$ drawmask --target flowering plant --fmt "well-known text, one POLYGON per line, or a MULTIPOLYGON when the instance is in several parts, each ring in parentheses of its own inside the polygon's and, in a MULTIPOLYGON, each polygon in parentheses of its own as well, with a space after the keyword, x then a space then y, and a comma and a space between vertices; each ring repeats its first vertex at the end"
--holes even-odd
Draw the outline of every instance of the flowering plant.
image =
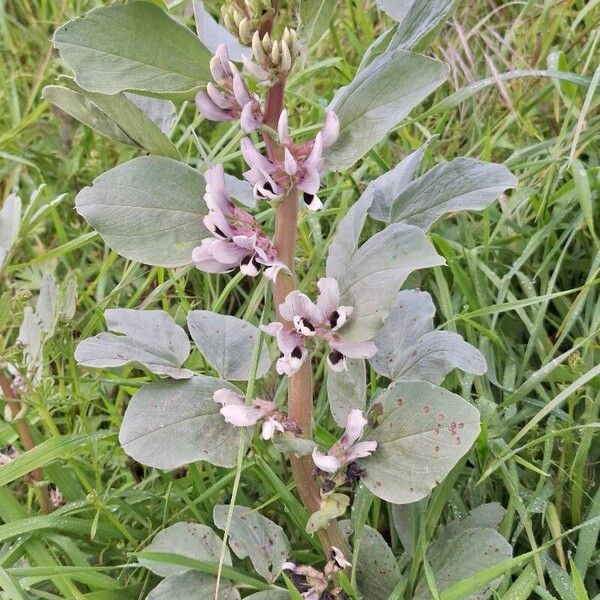
MULTIPOLYGON (((159 533, 139 561, 163 579, 148 598, 185 598, 190 589, 203 598, 240 598, 241 587, 223 571, 232 562, 227 543, 239 559, 248 557, 267 587, 247 598, 286 598, 288 593, 308 599, 387 598, 401 580, 390 548, 376 531, 340 519, 352 503, 352 515, 378 498, 398 506, 422 500, 459 463, 479 434, 479 411, 467 401, 439 385, 454 367, 476 376, 487 372, 484 356, 454 332, 433 330, 434 307, 430 296, 406 283, 413 273, 445 263, 426 234, 434 222, 446 213, 484 208, 516 181, 503 166, 461 157, 417 176, 425 146, 372 180, 338 223, 326 216, 337 200, 324 183, 357 163, 422 100, 445 81, 446 68, 440 61, 412 51, 448 11, 423 11, 420 1, 370 48, 351 81, 337 91, 317 121, 301 131, 286 90, 294 69, 300 70, 323 28, 322 11, 302 9, 301 30, 296 31, 277 2, 229 0, 222 5, 222 26, 215 22, 202 3, 194 1, 197 36, 156 2, 137 0, 99 8, 57 30, 53 40, 61 58, 75 75, 44 91, 51 102, 105 134, 146 153, 101 175, 77 196, 76 209, 100 234, 108 246, 126 258, 157 266, 194 268, 211 275, 233 273, 232 286, 244 277, 252 277, 263 314, 246 320, 206 310, 189 311, 186 331, 165 311, 116 309, 105 311, 108 332, 80 341, 75 357, 83 367, 110 368, 132 363, 162 378, 143 385, 130 399, 118 438, 127 455, 151 468, 174 469, 198 460, 237 470, 231 504, 214 508, 214 523, 225 532, 222 540, 208 526, 181 522, 159 533), (249 452, 269 459, 281 451, 290 462, 294 486, 306 511, 305 533, 317 535, 323 551, 323 568, 294 561, 290 541, 279 525, 236 503, 236 493, 249 452), (193 100, 200 116, 210 122, 231 122, 246 168, 242 180, 226 172, 218 157, 185 159, 170 138, 174 102, 193 100), (322 224, 330 230, 324 273, 317 264, 306 270, 297 258, 298 220, 323 209, 322 224), (326 388, 333 421, 345 431, 332 445, 325 434, 313 437, 313 369, 323 356, 327 365, 326 388), (164 552, 219 564, 215 576, 165 562, 164 552), (188 332, 212 374, 188 368, 191 345, 188 332), (389 566, 376 570, 365 567, 373 554, 389 566), (274 376, 281 376, 287 399, 275 393, 274 376), (258 424, 261 441, 249 448, 258 424), (367 368, 375 385, 366 392, 367 368)), ((506 542, 488 526, 482 539, 507 555, 506 542)))

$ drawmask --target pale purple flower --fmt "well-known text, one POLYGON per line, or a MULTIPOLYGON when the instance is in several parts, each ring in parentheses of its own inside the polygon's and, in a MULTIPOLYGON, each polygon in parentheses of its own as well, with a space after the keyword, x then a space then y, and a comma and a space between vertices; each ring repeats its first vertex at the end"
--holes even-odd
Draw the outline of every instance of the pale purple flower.
POLYGON ((275 322, 263 327, 264 332, 275 337, 282 355, 276 364, 277 373, 289 375, 296 373, 308 355, 306 344, 307 338, 321 338, 329 344, 328 365, 334 370, 340 372, 346 368, 346 358, 370 358, 378 350, 372 341, 351 342, 343 340, 338 332, 347 322, 353 311, 353 307, 340 305, 339 291, 337 281, 332 278, 321 278, 317 284, 319 294, 314 304, 306 294, 294 290, 288 294, 284 303, 279 306, 279 313, 286 324, 275 322))
POLYGON ((299 430, 296 425, 278 410, 277 406, 272 402, 256 398, 251 404, 246 404, 243 396, 227 388, 216 390, 213 396, 213 400, 221 405, 220 413, 224 417, 225 421, 237 427, 252 427, 261 421, 261 437, 265 440, 273 439, 277 432, 292 431, 296 434, 299 430))
POLYGON ((209 211, 204 218, 204 224, 214 237, 202 240, 201 245, 192 250, 192 261, 198 269, 211 273, 222 273, 238 268, 246 275, 256 276, 264 269, 265 276, 274 281, 279 271, 287 267, 278 259, 277 253, 270 240, 263 232, 251 215, 234 204, 226 192, 223 167, 218 164, 205 172, 206 190, 204 198, 209 211))
POLYGON ((55 509, 60 507, 64 505, 65 503, 64 495, 62 493, 55 484, 51 483, 48 485, 48 489, 50 500, 52 505, 55 509))
POLYGON ((242 130, 248 133, 260 127, 263 121, 263 115, 259 99, 250 93, 239 71, 230 60, 225 45, 220 44, 210 62, 211 73, 215 82, 207 85, 206 91, 202 90, 196 94, 196 104, 199 111, 206 119, 214 121, 231 121, 239 119, 242 130))
POLYGON ((342 468, 352 463, 358 459, 370 456, 377 448, 377 442, 373 441, 358 441, 362 436, 364 428, 368 422, 359 409, 352 409, 348 415, 345 432, 339 440, 334 444, 326 454, 321 452, 315 448, 312 455, 314 463, 320 470, 330 474, 334 474, 342 468))
POLYGON ((253 188, 255 197, 259 199, 276 198, 294 187, 301 191, 303 201, 310 210, 318 210, 323 205, 318 196, 324 164, 323 149, 334 143, 339 133, 339 121, 334 112, 328 110, 324 126, 314 139, 300 145, 294 144, 289 133, 287 111, 283 110, 278 125, 278 137, 283 150, 283 158, 279 160, 272 160, 262 155, 249 138, 242 139, 241 147, 244 158, 250 168, 244 175, 253 188))

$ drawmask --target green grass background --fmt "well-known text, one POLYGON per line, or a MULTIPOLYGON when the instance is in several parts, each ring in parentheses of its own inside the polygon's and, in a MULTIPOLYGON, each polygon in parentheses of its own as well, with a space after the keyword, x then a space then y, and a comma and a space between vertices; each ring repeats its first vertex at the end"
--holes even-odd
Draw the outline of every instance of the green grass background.
MULTIPOLYGON (((369 182, 432 136, 438 136, 425 160, 425 168, 461 155, 502 162, 519 177, 519 188, 481 214, 462 214, 442 220, 432 229, 432 239, 448 263, 411 281, 432 293, 438 309, 438 324, 461 333, 484 352, 490 365, 488 377, 449 376, 447 386, 475 402, 482 414, 482 434, 471 453, 436 490, 427 506, 411 514, 420 544, 414 559, 404 556, 385 504, 375 500, 366 521, 381 531, 401 558, 410 590, 436 525, 484 502, 497 501, 508 509, 500 530, 524 557, 503 574, 496 597, 512 600, 530 598, 591 599, 600 593, 600 554, 597 544, 600 521, 599 413, 600 243, 597 235, 600 182, 600 94, 587 91, 600 62, 600 1, 502 1, 460 1, 453 17, 433 39, 427 51, 450 64, 449 80, 353 170, 326 178, 325 210, 302 217, 299 227, 299 262, 307 289, 323 271, 324 257, 335 225, 369 182), (544 77, 512 78, 516 70, 549 68, 577 75, 586 86, 544 77), (490 77, 490 84, 474 92, 470 86, 490 77)), ((0 485, 0 589, 6 598, 87 598, 97 600, 143 598, 155 582, 146 570, 134 567, 136 553, 163 527, 181 519, 211 524, 212 505, 228 501, 233 474, 202 463, 173 474, 133 465, 119 447, 115 437, 129 396, 148 378, 135 369, 93 372, 78 368, 72 355, 78 341, 103 329, 102 311, 109 307, 164 308, 181 323, 190 308, 210 308, 256 320, 263 293, 254 281, 228 276, 208 276, 188 268, 170 271, 132 263, 112 253, 73 210, 74 194, 102 172, 133 157, 136 151, 107 140, 55 110, 39 97, 42 88, 62 72, 48 41, 55 27, 101 2, 82 0, 0 0, 0 198, 14 190, 41 209, 35 221, 21 233, 16 253, 1 276, 0 359, 19 362, 20 350, 15 344, 24 306, 34 297, 44 271, 53 270, 60 281, 72 273, 78 280, 77 312, 46 347, 43 384, 24 398, 39 450, 31 459, 64 493, 67 505, 47 517, 39 514, 32 486, 22 477, 0 485)), ((371 2, 341 2, 327 36, 290 81, 287 99, 297 129, 311 128, 336 89, 349 81, 367 47, 389 22, 371 2)), ((302 516, 286 465, 262 460, 269 451, 257 446, 258 453, 244 464, 239 501, 256 506, 283 525, 297 547, 296 560, 318 560, 317 552, 295 525, 302 516)), ((193 165, 200 156, 227 162, 242 173, 236 126, 203 123, 192 106, 182 106, 173 138, 186 161, 193 165)), ((334 438, 322 381, 324 360, 317 365, 316 438, 324 443, 334 438)), ((0 421, 0 447, 16 441, 13 426, 0 421)), ((265 383, 276 395, 283 392, 275 378, 265 383)), ((272 223, 272 210, 260 214, 268 228, 272 223)), ((203 368, 200 357, 191 358, 192 367, 203 368)))

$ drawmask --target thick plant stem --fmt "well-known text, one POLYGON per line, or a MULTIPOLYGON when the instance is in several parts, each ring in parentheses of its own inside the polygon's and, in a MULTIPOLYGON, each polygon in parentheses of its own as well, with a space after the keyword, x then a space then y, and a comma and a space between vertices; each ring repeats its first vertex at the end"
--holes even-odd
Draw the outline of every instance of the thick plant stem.
MULTIPOLYGON (((279 312, 279 306, 296 286, 295 269, 295 260, 297 241, 298 209, 298 195, 296 189, 291 189, 282 200, 276 211, 276 218, 274 243, 279 259, 287 265, 289 272, 280 271, 273 286, 273 299, 278 320, 284 321, 279 312)), ((288 378, 288 416, 298 424, 304 437, 311 438, 313 403, 312 372, 310 360, 307 360, 296 374, 288 378)), ((312 474, 313 464, 311 456, 299 457, 290 456, 294 481, 301 500, 311 514, 320 509, 320 489, 312 474)), ((267 125, 275 129, 282 110, 285 82, 282 81, 270 89, 267 95, 265 113, 267 125)), ((319 530, 318 535, 326 556, 333 545, 349 556, 347 545, 336 522, 332 522, 327 528, 319 530)), ((269 156, 276 159, 282 157, 282 147, 265 135, 265 141, 269 156)))
MULTIPOLYGON (((4 375, 0 373, 0 389, 13 416, 21 443, 26 451, 32 450, 35 445, 29 426, 25 418, 18 418, 21 406, 16 394, 8 378, 4 375)), ((48 491, 47 485, 44 484, 44 475, 40 469, 33 469, 30 474, 30 478, 34 482, 35 490, 41 510, 45 514, 52 512, 53 508, 48 491)))

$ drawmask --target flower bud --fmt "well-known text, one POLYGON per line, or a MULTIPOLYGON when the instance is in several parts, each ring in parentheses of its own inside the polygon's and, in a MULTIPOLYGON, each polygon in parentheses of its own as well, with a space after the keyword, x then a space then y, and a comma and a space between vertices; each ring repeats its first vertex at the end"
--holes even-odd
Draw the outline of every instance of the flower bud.
POLYGON ((238 28, 239 38, 242 43, 247 44, 251 42, 253 33, 253 26, 251 22, 247 18, 243 18, 240 22, 238 28))
POLYGON ((272 41, 271 41, 269 33, 267 31, 264 36, 262 40, 262 44, 264 52, 268 54, 270 54, 272 50, 272 41))
POLYGON ((280 43, 281 47, 281 56, 280 67, 282 72, 286 74, 290 72, 292 67, 292 60, 288 46, 286 42, 282 40, 280 43))
POLYGON ((252 38, 252 46, 253 54, 254 58, 258 63, 263 64, 267 58, 262 45, 259 32, 255 31, 252 38))
POLYGON ((271 53, 271 60, 273 64, 274 65, 278 65, 280 60, 281 53, 280 52, 280 46, 278 41, 274 41, 271 53))

